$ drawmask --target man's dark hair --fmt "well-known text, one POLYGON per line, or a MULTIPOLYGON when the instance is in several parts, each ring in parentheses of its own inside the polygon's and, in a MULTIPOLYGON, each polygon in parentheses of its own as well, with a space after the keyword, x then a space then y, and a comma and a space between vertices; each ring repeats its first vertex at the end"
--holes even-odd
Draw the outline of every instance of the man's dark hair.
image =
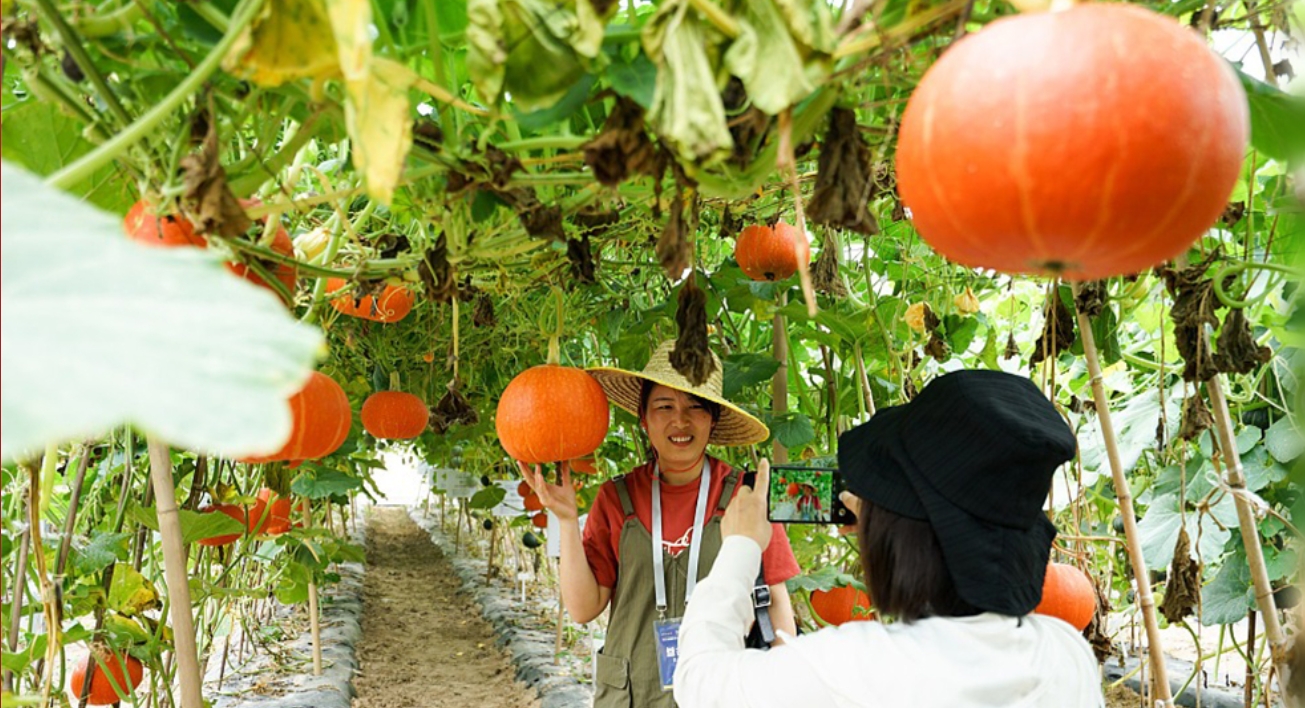
MULTIPOLYGON (((646 414, 647 408, 652 391, 658 384, 647 379, 641 379, 641 386, 639 406, 640 417, 646 414)), ((718 423, 722 413, 722 407, 720 404, 686 392, 693 400, 701 404, 711 414, 713 423, 718 423)))
POLYGON ((857 525, 862 567, 873 606, 879 614, 892 616, 907 623, 932 616, 955 617, 975 615, 981 612, 961 598, 947 569, 937 537, 929 522, 904 517, 864 499, 857 525))

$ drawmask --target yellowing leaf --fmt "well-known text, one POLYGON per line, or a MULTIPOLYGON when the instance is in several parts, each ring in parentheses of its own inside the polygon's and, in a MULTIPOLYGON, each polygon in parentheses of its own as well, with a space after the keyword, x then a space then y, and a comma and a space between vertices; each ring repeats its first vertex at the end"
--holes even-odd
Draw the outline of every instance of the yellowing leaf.
POLYGON ((327 7, 339 68, 346 82, 365 80, 372 62, 372 41, 369 30, 372 24, 371 7, 368 0, 325 0, 327 7))
POLYGON ((405 65, 385 59, 373 58, 368 74, 362 80, 346 82, 348 97, 346 108, 346 124, 352 143, 352 159, 355 169, 363 175, 368 195, 388 206, 402 173, 407 153, 411 145, 413 121, 407 92, 416 77, 405 65))
POLYGON ((108 599, 109 608, 129 617, 137 615, 147 610, 161 607, 159 596, 151 581, 129 564, 119 563, 114 565, 114 573, 108 599))
POLYGON ((267 0, 257 17, 245 28, 224 59, 223 67, 228 73, 266 87, 276 87, 286 82, 306 78, 319 80, 339 75, 341 62, 337 56, 335 36, 321 0, 267 0))

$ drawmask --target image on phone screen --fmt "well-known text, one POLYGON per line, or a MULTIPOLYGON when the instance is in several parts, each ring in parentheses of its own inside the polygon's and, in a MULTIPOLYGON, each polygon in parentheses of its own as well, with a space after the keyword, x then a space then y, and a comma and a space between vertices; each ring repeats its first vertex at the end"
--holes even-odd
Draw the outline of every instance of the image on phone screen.
POLYGON ((778 523, 833 523, 835 472, 830 469, 787 467, 775 467, 770 475, 769 501, 769 520, 778 523))

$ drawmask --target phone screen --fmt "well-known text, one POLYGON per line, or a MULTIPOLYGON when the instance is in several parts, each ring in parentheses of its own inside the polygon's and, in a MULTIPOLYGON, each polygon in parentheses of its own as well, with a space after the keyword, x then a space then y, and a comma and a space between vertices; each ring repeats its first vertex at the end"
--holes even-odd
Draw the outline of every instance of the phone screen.
POLYGON ((798 466, 774 466, 771 470, 768 494, 769 521, 779 523, 846 524, 850 514, 837 497, 842 488, 842 480, 835 469, 798 466))

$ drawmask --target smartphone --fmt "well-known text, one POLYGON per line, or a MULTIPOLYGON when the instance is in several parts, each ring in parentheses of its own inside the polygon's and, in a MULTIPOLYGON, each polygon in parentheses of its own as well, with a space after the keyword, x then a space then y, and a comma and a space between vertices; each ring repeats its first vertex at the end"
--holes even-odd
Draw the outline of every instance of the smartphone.
POLYGON ((768 519, 775 523, 800 523, 848 525, 855 523, 855 517, 842 502, 838 495, 845 489, 843 479, 836 468, 798 465, 777 465, 771 467, 768 495, 768 519))

